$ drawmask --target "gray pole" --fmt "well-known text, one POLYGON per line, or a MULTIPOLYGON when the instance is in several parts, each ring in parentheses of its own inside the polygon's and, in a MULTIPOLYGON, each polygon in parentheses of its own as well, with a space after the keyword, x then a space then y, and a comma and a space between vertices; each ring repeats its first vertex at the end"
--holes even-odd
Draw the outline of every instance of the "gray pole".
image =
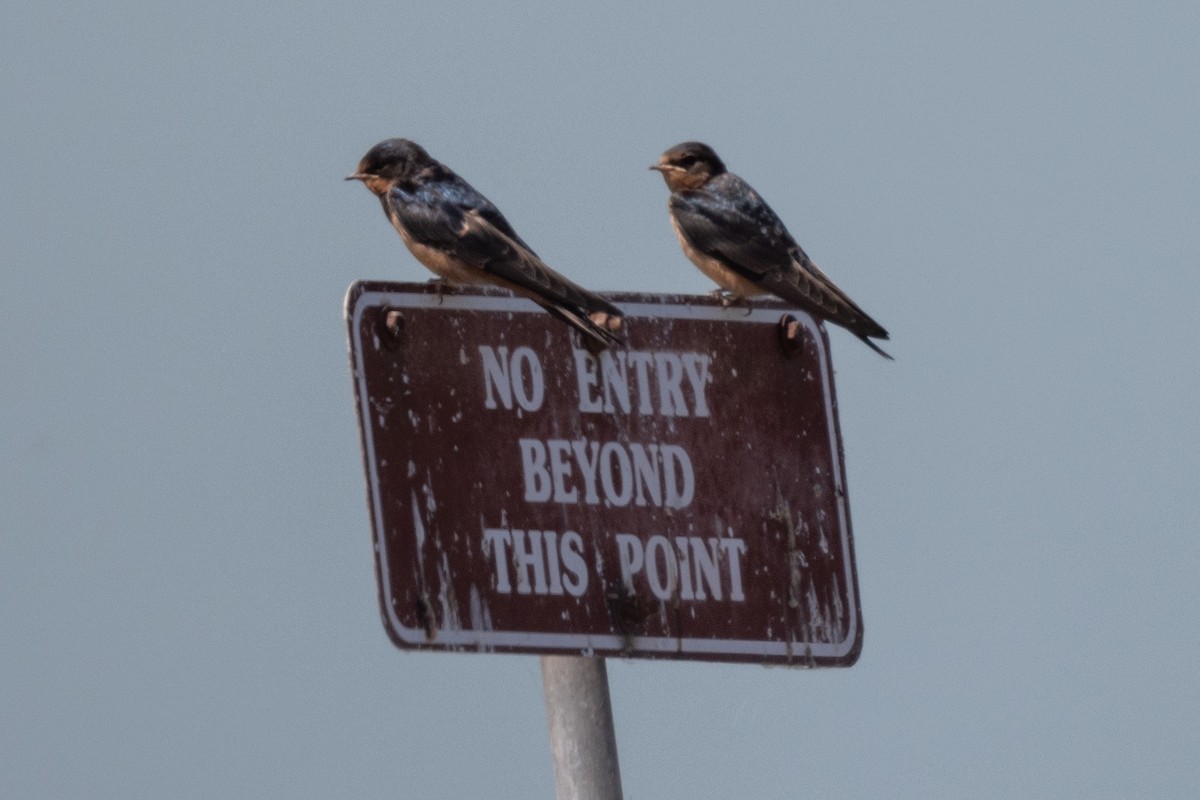
POLYGON ((558 800, 622 800, 615 734, 604 659, 574 656, 541 656, 541 662, 551 749, 555 771, 558 800))

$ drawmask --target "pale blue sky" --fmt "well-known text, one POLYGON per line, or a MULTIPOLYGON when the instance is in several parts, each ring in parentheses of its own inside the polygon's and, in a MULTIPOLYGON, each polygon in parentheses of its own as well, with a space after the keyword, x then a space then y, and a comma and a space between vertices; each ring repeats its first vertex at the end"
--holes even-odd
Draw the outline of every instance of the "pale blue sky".
POLYGON ((851 669, 814 672, 684 663, 609 663, 626 798, 1196 797, 1200 792, 1200 635, 1200 382, 1192 316, 1200 300, 1200 7, 1193 3, 843 3, 836 6, 536 3, 515 11, 488 4, 216 4, 31 5, 0 14, 0 569, 0 795, 7 797, 551 797, 554 789, 536 657, 400 653, 381 626, 341 303, 355 278, 425 279, 363 187, 341 181, 371 144, 390 135, 413 138, 487 194, 548 262, 593 289, 702 293, 712 287, 681 255, 666 218, 666 187, 646 166, 683 139, 706 140, 773 205, 811 256, 893 334, 888 364, 840 329, 831 331, 865 628, 861 661, 851 669))

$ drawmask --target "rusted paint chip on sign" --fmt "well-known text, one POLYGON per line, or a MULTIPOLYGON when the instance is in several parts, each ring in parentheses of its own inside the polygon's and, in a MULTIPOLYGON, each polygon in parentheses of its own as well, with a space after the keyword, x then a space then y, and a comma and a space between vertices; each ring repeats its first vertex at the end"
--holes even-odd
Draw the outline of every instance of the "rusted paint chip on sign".
POLYGON ((625 345, 593 355, 563 325, 526 300, 483 288, 440 292, 427 285, 359 282, 348 292, 346 310, 385 627, 400 647, 749 661, 815 666, 853 664, 861 649, 862 627, 828 342, 823 329, 804 313, 773 302, 725 308, 715 298, 608 294, 625 312, 625 345))

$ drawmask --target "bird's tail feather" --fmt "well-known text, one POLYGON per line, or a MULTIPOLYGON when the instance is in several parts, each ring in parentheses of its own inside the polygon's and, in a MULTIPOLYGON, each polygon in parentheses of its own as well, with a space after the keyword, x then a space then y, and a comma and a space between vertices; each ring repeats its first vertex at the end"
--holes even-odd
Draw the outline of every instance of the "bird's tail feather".
MULTIPOLYGON (((619 337, 611 330, 594 322, 589 316, 571 309, 549 304, 537 303, 553 316, 579 331, 583 336, 589 350, 594 346, 598 349, 603 349, 615 345, 624 345, 624 340, 619 337)), ((619 315, 614 317, 620 319, 619 315)))
POLYGON ((870 339, 866 335, 856 334, 865 344, 880 355, 889 360, 895 360, 892 356, 883 350, 870 339))

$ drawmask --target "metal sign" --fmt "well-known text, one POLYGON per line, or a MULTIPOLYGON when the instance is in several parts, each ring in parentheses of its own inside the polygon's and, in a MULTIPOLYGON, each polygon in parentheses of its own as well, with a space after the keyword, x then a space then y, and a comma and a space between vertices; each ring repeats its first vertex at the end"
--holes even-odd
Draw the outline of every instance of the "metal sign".
POLYGON ((862 628, 829 348, 825 330, 804 313, 773 302, 727 307, 707 296, 605 295, 624 310, 626 345, 591 354, 567 327, 527 300, 485 289, 439 290, 432 285, 359 282, 350 287, 346 301, 351 365, 360 420, 383 619, 395 644, 410 648, 677 658, 840 666, 855 663, 861 647, 862 628))

